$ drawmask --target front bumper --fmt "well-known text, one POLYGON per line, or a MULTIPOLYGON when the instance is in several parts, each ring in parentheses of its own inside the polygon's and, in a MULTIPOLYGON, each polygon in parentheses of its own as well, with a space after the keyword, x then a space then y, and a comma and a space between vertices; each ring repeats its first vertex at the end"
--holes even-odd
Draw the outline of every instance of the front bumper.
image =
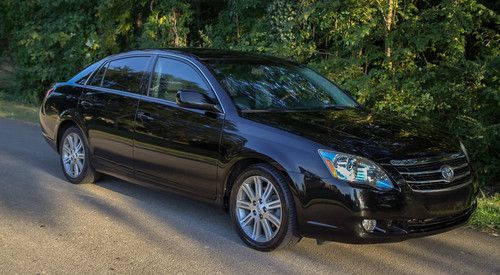
POLYGON ((408 239, 441 233, 458 227, 466 223, 476 208, 476 200, 477 190, 473 184, 466 185, 460 188, 443 192, 425 193, 415 192, 403 183, 399 183, 400 188, 386 192, 365 188, 356 188, 344 182, 331 179, 310 178, 296 174, 292 180, 304 187, 301 192, 297 192, 296 202, 299 227, 302 236, 327 241, 333 241, 349 243, 367 243, 396 242, 408 239), (362 219, 371 219, 377 221, 377 227, 371 232, 366 231, 362 226, 362 219))
POLYGON ((367 232, 360 226, 354 226, 353 231, 353 238, 347 238, 343 240, 352 243, 372 243, 395 242, 442 233, 456 228, 465 225, 476 208, 475 203, 471 208, 454 215, 436 218, 422 219, 409 219, 391 220, 389 225, 387 220, 377 220, 379 226, 372 232, 367 232))

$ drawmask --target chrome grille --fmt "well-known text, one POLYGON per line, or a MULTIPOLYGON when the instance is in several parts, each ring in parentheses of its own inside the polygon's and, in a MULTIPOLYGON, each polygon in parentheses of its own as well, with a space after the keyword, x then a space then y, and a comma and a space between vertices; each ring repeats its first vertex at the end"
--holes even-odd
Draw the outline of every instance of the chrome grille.
POLYGON ((465 154, 461 153, 440 157, 404 160, 392 160, 391 163, 414 191, 427 192, 433 192, 460 188, 461 187, 471 183, 472 180, 470 167, 467 161, 465 154), (453 179, 449 181, 444 178, 442 174, 441 167, 448 165, 453 171, 454 175, 453 179))

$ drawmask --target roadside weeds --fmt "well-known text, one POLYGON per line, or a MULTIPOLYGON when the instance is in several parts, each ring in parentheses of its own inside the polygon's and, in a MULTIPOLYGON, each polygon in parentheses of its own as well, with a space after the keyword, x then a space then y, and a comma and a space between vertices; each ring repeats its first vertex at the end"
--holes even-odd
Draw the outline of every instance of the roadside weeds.
POLYGON ((4 99, 0 97, 0 118, 7 118, 20 120, 29 122, 34 123, 38 123, 38 108, 35 106, 28 105, 4 99))

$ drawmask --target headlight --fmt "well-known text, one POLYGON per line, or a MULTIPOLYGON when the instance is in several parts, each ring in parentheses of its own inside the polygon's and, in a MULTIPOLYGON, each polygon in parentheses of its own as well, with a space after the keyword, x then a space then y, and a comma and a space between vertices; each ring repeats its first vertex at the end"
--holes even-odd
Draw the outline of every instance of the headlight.
POLYGON ((365 158, 353 155, 331 151, 323 150, 319 150, 320 155, 333 177, 353 183, 371 186, 381 190, 388 190, 394 187, 391 181, 385 172, 377 165, 373 162, 365 158))

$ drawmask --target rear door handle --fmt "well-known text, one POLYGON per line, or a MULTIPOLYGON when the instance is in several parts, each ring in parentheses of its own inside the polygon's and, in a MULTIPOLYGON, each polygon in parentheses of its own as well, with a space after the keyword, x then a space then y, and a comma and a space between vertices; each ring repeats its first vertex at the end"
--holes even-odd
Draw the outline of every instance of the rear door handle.
POLYGON ((83 100, 80 102, 81 106, 85 109, 88 109, 92 107, 93 105, 92 103, 88 101, 83 100))
POLYGON ((139 119, 144 122, 150 122, 156 120, 148 113, 140 112, 139 111, 137 115, 138 119, 139 119))

